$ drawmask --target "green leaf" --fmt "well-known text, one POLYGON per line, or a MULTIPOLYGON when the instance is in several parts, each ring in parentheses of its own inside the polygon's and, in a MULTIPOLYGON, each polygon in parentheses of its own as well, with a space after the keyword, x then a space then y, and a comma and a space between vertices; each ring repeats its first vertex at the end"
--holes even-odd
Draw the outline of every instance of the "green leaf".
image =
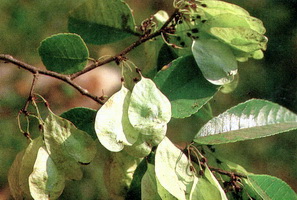
POLYGON ((147 169, 141 181, 141 199, 144 200, 148 200, 152 199, 161 200, 161 198, 157 190, 157 184, 156 175, 154 169, 154 165, 150 164, 147 164, 147 169))
POLYGON ((190 199, 195 200, 221 200, 221 196, 217 188, 211 183, 210 183, 208 179, 203 176, 202 177, 196 178, 194 181, 192 189, 190 195, 190 199))
POLYGON ((79 129, 88 133, 93 139, 97 139, 97 137, 94 126, 95 120, 96 115, 97 111, 92 109, 80 107, 75 107, 77 108, 73 108, 61 114, 61 117, 66 119, 70 121, 79 129))
POLYGON ((178 58, 177 54, 173 51, 173 49, 166 44, 163 44, 159 52, 157 62, 157 71, 162 70, 160 69, 164 70, 170 66, 172 61, 178 58))
POLYGON ((94 157, 96 153, 96 145, 94 140, 85 132, 78 129, 69 121, 56 115, 50 111, 48 116, 45 121, 44 126, 44 139, 47 150, 59 169, 63 170, 68 178, 78 180, 82 178, 82 173, 80 169, 80 164, 87 164, 91 162, 94 157))
POLYGON ((124 147, 124 145, 131 145, 135 143, 138 137, 139 133, 133 128, 128 119, 128 108, 130 100, 131 93, 126 87, 122 86, 121 90, 117 92, 109 98, 107 102, 98 110, 95 121, 95 129, 99 140, 104 147, 111 151, 116 152, 121 151, 124 147))
POLYGON ((131 63, 124 61, 121 64, 122 70, 122 75, 124 79, 124 88, 125 86, 128 90, 132 91, 136 83, 141 79, 141 75, 140 75, 136 66, 131 62, 131 63))
POLYGON ((193 56, 187 56, 179 58, 172 62, 169 68, 165 70, 161 70, 154 79, 155 82, 158 87, 167 97, 170 100, 172 109, 172 117, 177 118, 183 118, 188 117, 195 113, 205 105, 215 94, 218 91, 219 87, 212 84, 205 80, 203 76, 199 70, 193 56))
POLYGON ((54 162, 46 150, 45 147, 40 147, 37 156, 33 171, 29 177, 29 186, 31 194, 34 199, 39 200, 57 199, 62 193, 65 186, 65 177, 64 172, 60 171, 56 166, 54 162))
POLYGON ((216 178, 208 167, 207 165, 204 172, 204 174, 205 176, 212 185, 214 185, 219 192, 220 196, 220 198, 217 198, 223 200, 228 200, 226 195, 224 191, 216 178))
POLYGON ((146 60, 140 68, 142 72, 143 75, 149 78, 153 78, 156 74, 158 71, 158 59, 159 53, 164 43, 163 39, 159 37, 154 40, 146 42, 145 41, 144 48, 144 55, 146 60))
POLYGON ((297 200, 297 196, 295 192, 291 189, 289 185, 288 185, 283 181, 275 177, 266 175, 248 175, 248 179, 252 185, 254 189, 263 199, 268 200, 277 200, 281 199, 292 200, 297 200))
POLYGON ((178 56, 181 56, 192 55, 191 48, 193 41, 196 38, 198 38, 199 32, 198 28, 195 26, 190 25, 192 24, 186 23, 180 23, 182 24, 177 24, 175 34, 171 35, 168 36, 168 38, 169 42, 175 46, 174 51, 178 56))
POLYGON ((147 135, 165 135, 167 127, 167 123, 171 120, 171 105, 169 101, 159 90, 156 86, 154 82, 150 79, 142 77, 142 78, 134 87, 131 96, 130 104, 128 109, 128 113, 129 119, 133 127, 137 130, 142 134, 147 135))
POLYGON ((194 142, 202 144, 220 144, 259 138, 269 136, 280 133, 285 132, 292 130, 297 129, 297 115, 285 108, 277 104, 264 100, 252 99, 236 106, 228 110, 216 117, 212 119, 203 126, 195 137, 194 142))
POLYGON ((80 36, 75 34, 65 33, 54 35, 49 37, 42 41, 40 46, 38 50, 42 61, 48 70, 49 70, 64 74, 71 74, 79 71, 83 69, 86 65, 89 57, 89 53, 87 48, 84 42, 80 36))
POLYGON ((155 170, 157 179, 164 188, 171 194, 178 199, 182 200, 187 198, 186 195, 190 194, 190 193, 195 176, 193 172, 190 169, 190 163, 185 155, 166 137, 165 137, 163 141, 159 144, 156 151, 155 160, 155 170))
POLYGON ((88 43, 95 44, 106 44, 121 40, 134 34, 135 34, 135 24, 134 19, 132 15, 131 10, 127 4, 121 0, 88 0, 80 6, 71 12, 69 17, 68 26, 69 31, 81 35, 84 40, 88 43))
POLYGON ((217 40, 211 39, 198 39, 193 42, 192 49, 193 55, 197 63, 205 78, 210 82, 216 85, 223 85, 229 83, 233 80, 233 76, 237 73, 237 62, 235 57, 229 46, 217 40))

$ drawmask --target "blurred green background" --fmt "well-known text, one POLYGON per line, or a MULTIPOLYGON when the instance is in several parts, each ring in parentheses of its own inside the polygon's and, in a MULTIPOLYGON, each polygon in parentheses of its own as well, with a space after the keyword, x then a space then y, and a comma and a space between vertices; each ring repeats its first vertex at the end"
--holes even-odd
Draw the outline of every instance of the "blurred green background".
MULTIPOLYGON (((297 0, 248 0, 244 1, 236 0, 228 0, 231 2, 241 6, 250 12, 254 16, 262 20, 267 30, 266 36, 269 38, 268 47, 263 60, 257 61, 251 60, 245 63, 241 63, 239 68, 240 80, 238 88, 231 94, 218 94, 212 101, 214 113, 217 114, 239 103, 251 98, 257 98, 266 99, 280 104, 296 113, 297 111, 297 0)), ((67 32, 67 17, 69 11, 80 4, 84 0, 0 0, 0 53, 10 54, 19 59, 36 66, 42 67, 41 61, 37 53, 37 49, 41 40, 53 34, 67 32)), ((225 145, 219 145, 215 148, 225 157, 244 166, 248 171, 273 175, 278 177, 290 184, 293 189, 297 192, 297 132, 292 131, 271 137, 225 145)), ((31 74, 12 65, 0 63, 0 193, 0 199, 6 199, 8 194, 7 179, 7 172, 17 153, 25 147, 27 142, 18 129, 16 117, 18 112, 23 106, 27 98, 32 78, 31 74)), ((97 105, 93 103, 85 103, 89 101, 64 84, 49 78, 40 78, 36 92, 40 93, 48 100, 52 109, 59 114, 74 106, 87 106, 97 109, 97 105)), ((133 10, 137 24, 157 11, 162 9, 172 13, 172 0, 126 0, 133 10)), ((89 46, 92 57, 96 58, 108 54, 114 54, 132 42, 137 38, 131 38, 108 46, 89 46)), ((171 123, 173 127, 179 126, 179 133, 172 134, 179 138, 182 133, 192 135, 196 133, 195 127, 190 120, 185 119, 177 123, 171 123)), ((143 47, 139 47, 138 51, 132 52, 129 56, 134 63, 139 66, 146 62, 142 53, 143 47)), ((92 75, 90 79, 84 78, 81 82, 91 88, 96 86, 96 78, 92 75)), ((69 198, 82 199, 82 197, 72 196, 71 190, 67 190, 62 198, 69 198)), ((90 183, 86 180, 80 183, 85 186, 81 188, 82 194, 90 183)), ((95 194, 88 196, 83 199, 93 199, 95 194)), ((37 129, 33 121, 32 132, 37 129)))

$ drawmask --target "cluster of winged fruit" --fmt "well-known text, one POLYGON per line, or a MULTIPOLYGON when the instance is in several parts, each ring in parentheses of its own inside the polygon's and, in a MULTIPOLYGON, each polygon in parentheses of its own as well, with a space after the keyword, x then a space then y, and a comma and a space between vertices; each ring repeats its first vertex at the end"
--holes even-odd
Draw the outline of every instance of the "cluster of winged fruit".
POLYGON ((158 145, 165 136, 167 129, 167 124, 171 118, 171 105, 167 97, 162 94, 151 79, 141 77, 140 81, 136 83, 132 90, 130 90, 123 84, 120 90, 113 95, 108 100, 99 110, 96 115, 95 128, 99 140, 104 147, 113 152, 118 152, 124 149, 129 154, 136 157, 146 157, 151 151, 152 147, 158 145))
POLYGON ((182 15, 178 23, 177 21, 175 42, 179 41, 179 45, 186 47, 191 47, 191 52, 194 56, 198 65, 206 79, 212 83, 218 85, 223 85, 229 83, 233 80, 233 76, 237 73, 237 61, 244 62, 250 58, 259 59, 263 58, 263 49, 265 51, 268 39, 263 35, 266 31, 261 20, 251 16, 246 10, 236 5, 221 1, 211 0, 198 0, 196 1, 176 1, 174 6, 181 11, 182 15))

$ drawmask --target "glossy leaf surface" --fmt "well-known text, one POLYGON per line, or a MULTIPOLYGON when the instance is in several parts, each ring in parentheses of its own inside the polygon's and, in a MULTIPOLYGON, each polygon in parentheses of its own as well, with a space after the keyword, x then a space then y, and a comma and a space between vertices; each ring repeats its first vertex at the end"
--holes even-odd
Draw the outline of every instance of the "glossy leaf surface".
POLYGON ((64 74, 71 74, 79 71, 83 69, 86 65, 88 60, 89 54, 88 50, 84 42, 80 36, 75 34, 64 33, 60 34, 54 35, 42 41, 40 46, 38 50, 42 60, 47 69, 53 71, 64 74))
POLYGON ((268 101, 256 99, 252 99, 244 103, 242 103, 228 110, 216 117, 212 119, 203 126, 195 137, 194 141, 201 144, 216 144, 227 143, 246 140, 259 138, 269 136, 280 133, 292 130, 297 129, 297 115, 283 107, 277 104, 268 101))
POLYGON ((286 199, 287 200, 296 200, 297 196, 295 192, 290 188, 291 187, 281 180, 275 177, 266 175, 249 175, 248 178, 254 189, 263 199, 272 200, 286 199))
POLYGON ((198 66, 202 72, 205 78, 210 82, 216 85, 223 85, 229 83, 233 80, 233 76, 237 73, 237 62, 235 57, 230 47, 223 43, 213 39, 198 39, 193 42, 192 49, 193 55, 195 59, 198 66))

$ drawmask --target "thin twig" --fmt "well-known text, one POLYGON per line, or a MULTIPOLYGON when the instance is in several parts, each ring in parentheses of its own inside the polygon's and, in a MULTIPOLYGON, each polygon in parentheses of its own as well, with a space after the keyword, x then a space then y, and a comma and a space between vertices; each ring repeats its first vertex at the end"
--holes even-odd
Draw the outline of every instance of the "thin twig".
POLYGON ((10 55, 4 54, 0 54, 0 60, 14 64, 21 68, 22 68, 34 74, 40 74, 52 77, 60 80, 68 84, 74 88, 81 93, 81 94, 90 98, 102 105, 105 103, 101 100, 101 97, 96 96, 88 92, 88 91, 77 84, 73 82, 73 80, 81 75, 86 73, 98 67, 111 62, 119 60, 119 58, 124 57, 129 52, 143 43, 149 40, 158 36, 162 33, 166 31, 165 29, 176 16, 178 14, 178 10, 175 10, 175 11, 159 30, 151 34, 140 37, 140 39, 135 42, 116 55, 103 60, 101 60, 97 61, 84 69, 78 72, 71 75, 65 75, 55 72, 47 70, 40 69, 36 67, 16 59, 10 55))
POLYGON ((235 175, 235 176, 243 178, 247 178, 247 176, 241 173, 235 172, 231 172, 223 170, 222 169, 209 166, 208 166, 210 170, 218 173, 223 175, 227 175, 227 176, 231 177, 235 175))
POLYGON ((69 75, 65 75, 55 72, 47 70, 40 69, 34 66, 28 64, 24 62, 18 60, 14 58, 10 55, 4 54, 0 54, 0 60, 2 60, 6 62, 9 62, 18 66, 34 74, 38 74, 37 73, 55 78, 67 83, 77 90, 78 91, 83 95, 88 97, 92 99, 100 104, 104 105, 104 102, 100 100, 100 97, 98 97, 90 93, 85 89, 75 83, 70 79, 69 75))
MULTIPOLYGON (((228 171, 218 168, 213 167, 208 165, 208 168, 212 171, 216 172, 223 175, 227 175, 227 176, 231 177, 235 176, 243 178, 247 178, 247 176, 241 173, 236 172, 232 172, 228 171)), ((183 152, 184 153, 189 157, 189 156, 191 157, 191 161, 199 165, 199 166, 202 165, 204 166, 205 164, 205 162, 202 162, 197 155, 193 155, 191 151, 185 151, 182 149, 181 149, 183 152), (191 155, 188 155, 189 154, 191 155)), ((195 151, 194 152, 195 154, 195 151)))
POLYGON ((33 79, 30 90, 29 95, 25 104, 25 105, 21 110, 22 113, 26 114, 27 112, 28 107, 31 101, 32 101, 34 90, 36 83, 36 82, 38 78, 38 73, 39 72, 35 73, 34 72, 33 79))
POLYGON ((116 60, 120 57, 122 57, 124 56, 131 51, 142 44, 143 43, 160 35, 165 31, 165 29, 176 16, 178 14, 178 10, 176 9, 169 19, 165 22, 163 26, 157 31, 151 34, 142 36, 139 40, 136 41, 126 48, 116 55, 112 57, 110 57, 104 60, 100 61, 99 61, 93 64, 78 72, 71 75, 71 80, 72 80, 83 74, 84 74, 98 67, 116 60))

